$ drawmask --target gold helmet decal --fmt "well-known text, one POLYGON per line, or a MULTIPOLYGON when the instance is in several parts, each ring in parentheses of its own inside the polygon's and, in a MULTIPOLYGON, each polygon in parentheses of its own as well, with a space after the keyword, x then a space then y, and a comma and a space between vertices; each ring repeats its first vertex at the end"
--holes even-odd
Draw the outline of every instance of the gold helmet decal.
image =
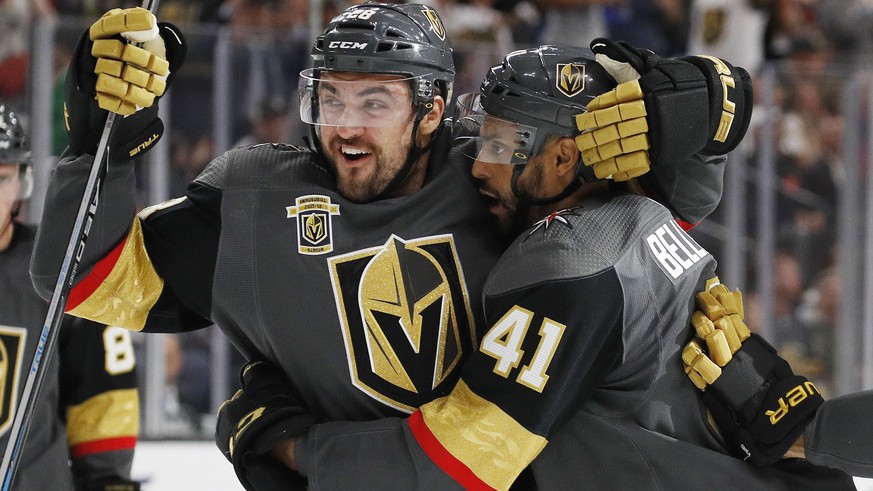
POLYGON ((434 32, 441 40, 445 40, 446 34, 445 29, 439 16, 435 10, 428 8, 422 9, 422 11, 429 21, 434 32))
POLYGON ((568 64, 557 64, 557 88, 568 97, 573 97, 583 91, 585 87, 585 66, 581 64, 570 63, 568 64))
POLYGON ((431 399, 433 392, 453 386, 458 376, 457 367, 462 356, 474 347, 472 315, 451 235, 408 241, 392 236, 383 246, 329 259, 354 385, 370 396, 396 409, 409 412, 431 399))
POLYGON ((0 326, 0 436, 5 435, 11 426, 16 409, 23 357, 27 332, 24 328, 5 326, 0 326))

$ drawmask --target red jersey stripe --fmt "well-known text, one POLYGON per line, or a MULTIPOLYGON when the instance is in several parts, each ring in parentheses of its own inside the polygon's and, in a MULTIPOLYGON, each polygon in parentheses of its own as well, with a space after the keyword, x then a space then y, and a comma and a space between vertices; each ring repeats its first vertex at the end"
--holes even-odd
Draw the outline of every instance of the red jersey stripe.
POLYGON ((420 411, 415 411, 407 420, 408 424, 413 435, 422 448, 435 464, 468 490, 495 490, 480 479, 462 462, 449 453, 434 435, 427 426, 420 411))
POLYGON ((125 237, 108 255, 96 263, 90 274, 85 277, 71 289, 65 309, 67 312, 75 308, 90 297, 103 282, 111 272, 118 260, 128 237, 125 237))
POLYGON ((132 436, 130 437, 123 437, 104 439, 87 442, 77 445, 71 448, 71 456, 75 458, 87 455, 106 452, 122 450, 133 450, 137 441, 137 437, 132 436))

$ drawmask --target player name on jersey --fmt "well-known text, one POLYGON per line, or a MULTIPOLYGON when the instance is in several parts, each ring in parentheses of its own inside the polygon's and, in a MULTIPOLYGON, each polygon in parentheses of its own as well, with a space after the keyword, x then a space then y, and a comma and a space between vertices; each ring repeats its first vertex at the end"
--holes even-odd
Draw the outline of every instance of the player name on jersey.
POLYGON ((646 237, 646 242, 660 268, 671 280, 676 280, 709 253, 701 247, 677 225, 675 221, 671 220, 657 228, 655 232, 646 237))

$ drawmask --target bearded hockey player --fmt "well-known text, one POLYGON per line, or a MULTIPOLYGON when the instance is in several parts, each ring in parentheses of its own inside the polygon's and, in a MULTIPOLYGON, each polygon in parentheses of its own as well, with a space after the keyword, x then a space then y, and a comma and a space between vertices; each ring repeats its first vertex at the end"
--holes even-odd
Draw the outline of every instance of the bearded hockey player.
MULTIPOLYGON (((460 362, 474 351, 483 323, 479 296, 486 276, 504 243, 495 229, 469 172, 470 158, 454 146, 451 125, 442 122, 454 78, 451 48, 438 14, 425 5, 365 4, 351 7, 334 19, 313 45, 314 69, 301 74, 301 118, 313 126, 314 152, 278 143, 237 148, 215 159, 189 187, 186 195, 135 214, 133 158, 152 148, 163 132, 155 104, 184 59, 184 40, 179 32, 140 9, 110 11, 79 42, 66 87, 70 149, 63 155, 48 190, 42 227, 31 271, 42 294, 48 296, 62 253, 59 246, 74 220, 73 214, 90 168, 107 109, 123 113, 110 146, 111 160, 95 221, 82 260, 82 270, 67 307, 72 314, 148 332, 192 330, 215 323, 248 358, 272 362, 294 384, 308 409, 331 420, 362 420, 405 415, 434 398, 448 393, 458 379, 460 362), (141 49, 123 44, 116 35, 133 31, 160 32, 156 42, 141 49)), ((292 435, 313 423, 310 414, 299 410, 293 418, 283 418, 282 434, 292 435)), ((254 439, 241 439, 224 449, 239 471, 254 439)), ((248 435, 274 419, 262 417, 248 435)), ((703 167, 700 158, 688 158, 689 167, 703 167)))
MULTIPOLYGON (((284 439, 270 454, 307 477, 309 489, 644 489, 854 489, 848 474, 801 460, 780 461, 762 469, 741 461, 721 442, 683 369, 683 344, 690 338, 695 292, 713 285, 715 260, 681 229, 666 208, 621 186, 593 177, 581 165, 572 115, 609 106, 623 91, 586 49, 548 46, 511 54, 486 77, 480 93, 461 95, 456 123, 475 135, 467 147, 475 161, 471 170, 490 202, 490 210, 508 230, 521 223, 525 229, 499 260, 486 283, 483 299, 488 330, 461 370, 461 379, 450 395, 429 402, 405 420, 391 419, 362 423, 339 422, 315 424, 293 442, 284 439), (571 91, 561 74, 571 70, 586 78, 571 91), (530 464, 531 474, 520 474, 530 464)), ((243 389, 221 411, 241 429, 230 433, 231 443, 252 445, 245 412, 258 408, 267 419, 265 434, 282 427, 282 420, 300 409, 287 406, 292 388, 282 381, 282 374, 265 363, 252 363, 242 374, 243 389)), ((265 459, 250 459, 248 475, 277 473, 265 459)), ((785 424, 789 434, 812 414, 800 402, 792 409, 803 416, 785 424)), ((802 384, 804 380, 789 373, 780 377, 802 384)), ((252 489, 281 489, 278 483, 252 489)), ((750 385, 734 378, 734 387, 750 385)))
MULTIPOLYGON (((60 331, 55 356, 45 361, 49 366, 17 471, 13 489, 28 490, 56 489, 98 491, 120 490, 135 491, 139 486, 129 478, 138 431, 139 409, 135 372, 135 360, 129 332, 123 329, 103 326, 81 319, 66 317, 60 331)), ((21 122, 12 111, 0 103, 0 375, 0 448, 5 450, 11 431, 12 422, 45 319, 48 306, 33 289, 27 269, 30 260, 36 229, 15 220, 21 205, 30 197, 33 182, 29 148, 21 122)))

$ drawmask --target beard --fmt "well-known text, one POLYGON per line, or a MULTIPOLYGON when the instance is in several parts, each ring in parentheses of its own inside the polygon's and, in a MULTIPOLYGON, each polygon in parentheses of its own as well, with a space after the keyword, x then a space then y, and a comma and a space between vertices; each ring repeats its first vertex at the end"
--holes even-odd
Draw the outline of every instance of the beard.
POLYGON ((323 146, 323 151, 331 168, 335 172, 337 190, 344 197, 353 202, 362 203, 371 201, 380 196, 403 168, 408 157, 411 143, 409 136, 405 134, 400 137, 404 143, 391 144, 391 148, 386 148, 367 139, 360 138, 346 139, 334 135, 323 146), (340 151, 340 147, 352 147, 364 149, 370 154, 364 158, 369 160, 359 167, 352 165, 345 165, 347 157, 340 151))

